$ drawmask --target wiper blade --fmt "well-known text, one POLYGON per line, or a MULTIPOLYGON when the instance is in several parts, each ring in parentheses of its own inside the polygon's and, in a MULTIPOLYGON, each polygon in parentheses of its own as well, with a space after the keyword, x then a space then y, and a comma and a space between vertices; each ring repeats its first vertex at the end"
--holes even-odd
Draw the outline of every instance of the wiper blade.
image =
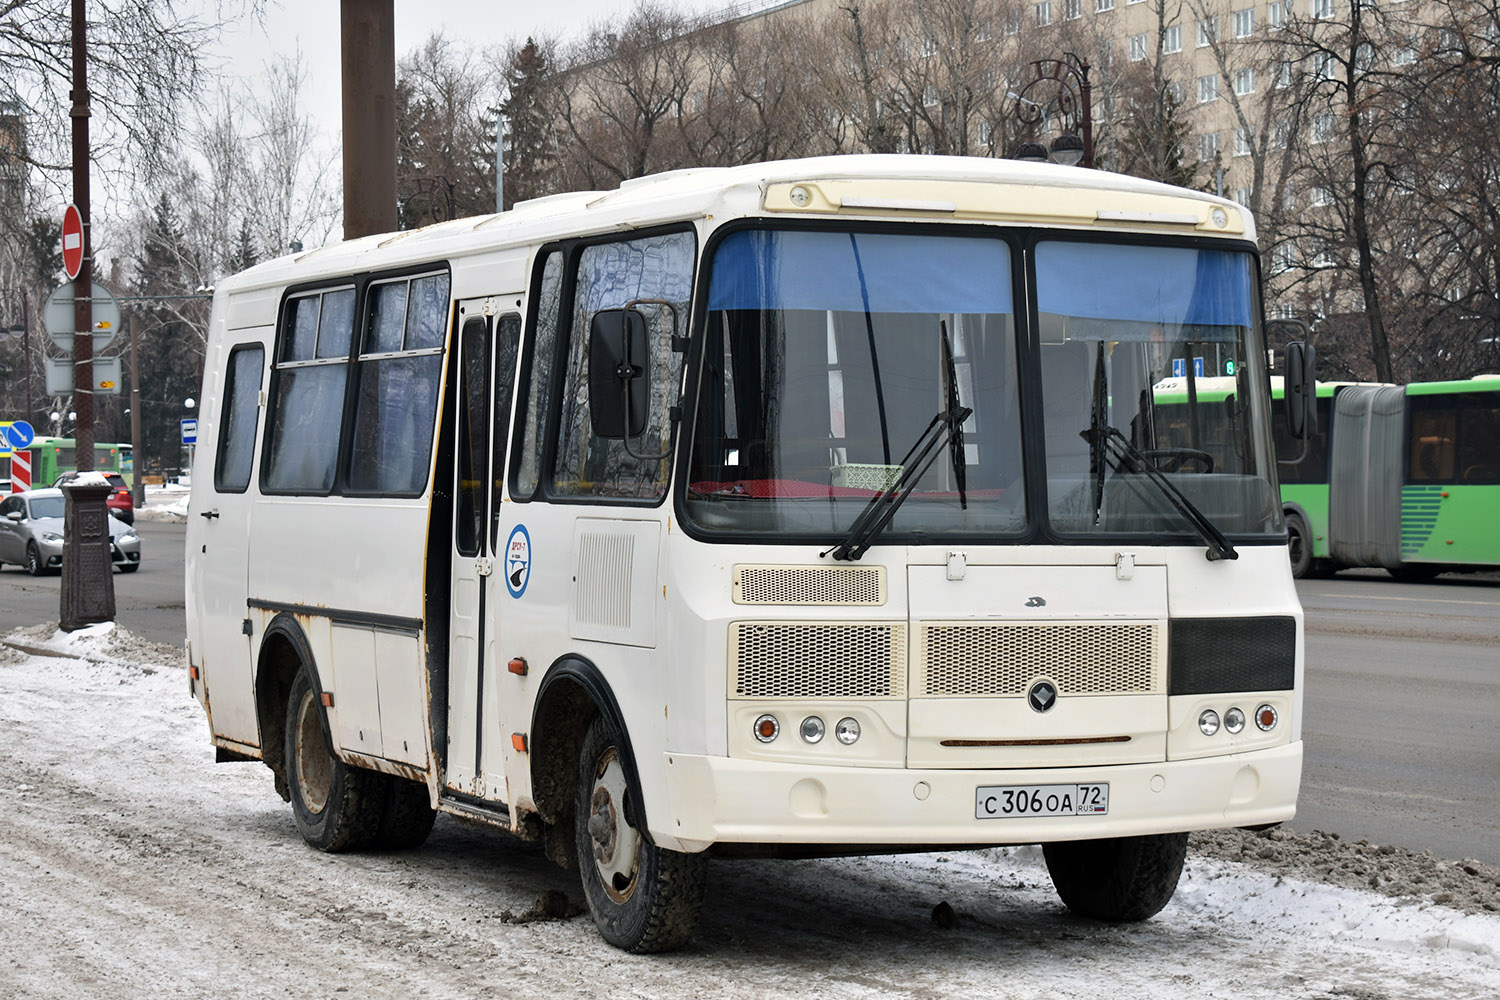
MULTIPOLYGON (((960 501, 960 510, 967 510, 966 485, 966 458, 962 427, 963 419, 950 426, 948 445, 952 470, 960 501)), ((941 344, 944 366, 945 390, 945 403, 950 414, 961 408, 953 350, 945 319, 940 324, 941 344)))
POLYGON ((1080 434, 1093 446, 1108 454, 1113 450, 1116 468, 1142 474, 1158 488, 1174 507, 1194 528, 1208 545, 1207 558, 1212 561, 1223 559, 1233 560, 1238 558, 1238 553, 1220 529, 1169 479, 1155 465, 1150 459, 1139 451, 1120 430, 1111 425, 1102 424, 1080 434))
POLYGON ((894 483, 871 499, 854 520, 842 541, 832 548, 819 554, 821 558, 832 554, 835 560, 858 560, 867 551, 876 535, 883 530, 939 455, 941 445, 957 433, 972 412, 968 407, 947 408, 936 414, 900 463, 901 471, 894 483))

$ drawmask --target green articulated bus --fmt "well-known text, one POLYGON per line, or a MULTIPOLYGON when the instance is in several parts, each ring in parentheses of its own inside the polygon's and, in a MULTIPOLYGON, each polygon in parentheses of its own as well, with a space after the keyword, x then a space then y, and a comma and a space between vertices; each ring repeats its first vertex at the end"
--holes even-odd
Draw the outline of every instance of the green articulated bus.
MULTIPOLYGON (((35 487, 50 486, 62 473, 76 470, 76 442, 73 438, 37 437, 31 446, 32 462, 32 482, 35 487)), ((95 471, 118 473, 126 480, 127 485, 133 485, 133 452, 130 443, 95 443, 95 471)))
MULTIPOLYGON (((1283 406, 1274 406, 1273 418, 1283 505, 1289 536, 1289 552, 1295 577, 1323 575, 1351 567, 1382 567, 1398 579, 1427 579, 1441 572, 1500 569, 1500 417, 1500 376, 1480 376, 1467 380, 1394 385, 1363 383, 1318 383, 1316 394, 1317 430, 1303 442, 1289 436, 1283 406)), ((1153 392, 1157 408, 1178 411, 1169 421, 1178 446, 1207 452, 1216 464, 1233 463, 1235 442, 1222 439, 1216 428, 1228 425, 1223 415, 1233 406, 1234 380, 1226 377, 1177 378, 1160 381, 1153 392)), ((1283 398, 1279 379, 1273 379, 1272 398, 1283 398)))

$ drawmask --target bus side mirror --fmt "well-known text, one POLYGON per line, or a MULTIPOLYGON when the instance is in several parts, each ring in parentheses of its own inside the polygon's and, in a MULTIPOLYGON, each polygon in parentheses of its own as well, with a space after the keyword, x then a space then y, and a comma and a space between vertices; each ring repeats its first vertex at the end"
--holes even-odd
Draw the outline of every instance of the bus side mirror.
POLYGON ((633 309, 602 310, 594 315, 590 323, 589 365, 590 419, 593 434, 600 439, 617 440, 640 436, 646 429, 649 395, 646 375, 648 368, 648 350, 646 320, 643 314, 633 309))
POLYGON ((1290 342, 1285 351, 1284 399, 1288 430, 1293 438, 1302 439, 1314 436, 1317 432, 1315 361, 1315 349, 1311 343, 1301 342, 1290 342))

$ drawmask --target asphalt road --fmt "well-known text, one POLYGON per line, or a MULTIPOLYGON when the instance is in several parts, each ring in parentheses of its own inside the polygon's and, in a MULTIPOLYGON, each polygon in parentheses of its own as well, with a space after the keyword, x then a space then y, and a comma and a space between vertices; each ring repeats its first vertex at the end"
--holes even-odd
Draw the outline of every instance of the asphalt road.
POLYGON ((1500 576, 1443 576, 1430 583, 1399 583, 1380 571, 1354 571, 1329 580, 1304 580, 1298 586, 1307 622, 1304 777, 1294 829, 1331 831, 1346 839, 1362 838, 1500 866, 1500 576))
MULTIPOLYGON (((180 646, 185 641, 184 552, 185 524, 138 520, 134 523, 141 538, 142 550, 140 569, 133 574, 113 573, 117 621, 132 632, 159 643, 180 646)), ((57 621, 60 610, 60 576, 56 574, 32 578, 19 566, 7 563, 0 572, 0 634, 16 627, 57 621)))
MULTIPOLYGON (((1328 580, 1305 580, 1298 585, 1308 624, 1304 737, 1307 751, 1295 830, 1325 830, 1349 840, 1362 839, 1500 865, 1500 575, 1441 577, 1431 583, 1400 583, 1380 571, 1353 571, 1328 580)), ((118 621, 132 632, 163 644, 180 645, 184 640, 183 524, 137 521, 143 544, 142 568, 134 575, 114 574, 118 621)), ((59 576, 31 578, 9 565, 0 576, 0 631, 56 620, 59 608, 59 576)))

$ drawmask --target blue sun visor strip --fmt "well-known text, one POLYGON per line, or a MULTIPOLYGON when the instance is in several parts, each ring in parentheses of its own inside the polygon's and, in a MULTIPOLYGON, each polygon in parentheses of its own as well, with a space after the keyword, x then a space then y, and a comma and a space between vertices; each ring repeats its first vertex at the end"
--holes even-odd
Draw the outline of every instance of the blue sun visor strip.
MULTIPOLYGON (((1039 311, 1077 318, 1157 325, 1164 329, 1186 327, 1248 327, 1252 324, 1253 276, 1249 255, 1239 252, 1131 245, 1051 242, 1040 244, 1035 252, 1039 311)), ((1222 336, 1233 340, 1233 332, 1225 329, 1222 336)))
POLYGON ((880 313, 916 313, 1009 314, 1012 310, 1010 256, 1008 244, 995 239, 899 234, 742 230, 725 237, 714 254, 708 301, 709 310, 821 310, 880 313))

